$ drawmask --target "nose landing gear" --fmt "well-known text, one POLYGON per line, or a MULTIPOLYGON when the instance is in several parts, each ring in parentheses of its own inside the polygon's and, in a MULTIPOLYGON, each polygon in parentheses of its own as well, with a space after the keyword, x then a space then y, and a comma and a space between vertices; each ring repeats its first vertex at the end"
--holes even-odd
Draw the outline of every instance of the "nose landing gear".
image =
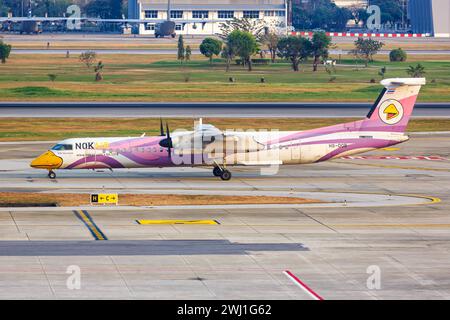
POLYGON ((54 171, 50 170, 49 169, 48 177, 53 180, 54 179, 56 179, 56 173, 54 171))

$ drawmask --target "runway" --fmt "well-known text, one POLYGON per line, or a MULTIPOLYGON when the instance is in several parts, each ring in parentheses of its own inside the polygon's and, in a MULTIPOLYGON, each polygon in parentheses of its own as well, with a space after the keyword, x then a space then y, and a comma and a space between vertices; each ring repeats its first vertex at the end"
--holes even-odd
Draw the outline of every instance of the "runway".
POLYGON ((199 299, 312 299, 290 280, 283 271, 288 270, 325 299, 450 299, 450 241, 450 134, 437 134, 415 135, 398 150, 383 150, 367 154, 368 158, 340 159, 319 164, 281 167, 277 175, 261 176, 259 169, 232 168, 233 178, 229 183, 217 180, 207 168, 157 169, 94 172, 76 171, 59 172, 56 181, 48 181, 44 172, 27 167, 29 160, 53 143, 0 143, 0 191, 81 192, 115 191, 120 192, 225 194, 229 193, 302 195, 326 197, 337 206, 299 208, 278 206, 243 208, 231 205, 227 207, 86 207, 86 213, 96 227, 89 227, 75 214, 76 208, 0 209, 0 298, 36 298, 45 299, 66 298, 199 299), (213 225, 140 225, 135 222, 140 219, 182 219, 193 220, 214 219, 220 223, 213 225), (67 287, 68 267, 79 266, 81 273, 81 289, 72 291, 67 287), (381 273, 379 290, 368 285, 368 279, 378 267, 381 273), (104 234, 105 239, 95 241, 91 228, 96 228, 104 234), (397 203, 396 199, 416 199, 416 203, 397 203), (341 200, 346 194, 348 202, 346 206, 341 200), (352 207, 355 201, 363 205, 352 207))
MULTIPOLYGON (((102 117, 127 118, 131 116, 135 118, 183 118, 214 117, 237 118, 245 117, 258 118, 277 118, 281 117, 296 118, 362 117, 364 117, 371 108, 372 103, 348 103, 344 102, 312 103, 194 103, 84 103, 48 103, 44 102, 34 103, 24 103, 2 102, 0 106, 0 118, 17 117, 48 118, 71 117, 81 118, 102 117), (40 112, 35 112, 38 107, 40 112)), ((450 103, 418 103, 415 108, 413 118, 450 118, 450 103)))

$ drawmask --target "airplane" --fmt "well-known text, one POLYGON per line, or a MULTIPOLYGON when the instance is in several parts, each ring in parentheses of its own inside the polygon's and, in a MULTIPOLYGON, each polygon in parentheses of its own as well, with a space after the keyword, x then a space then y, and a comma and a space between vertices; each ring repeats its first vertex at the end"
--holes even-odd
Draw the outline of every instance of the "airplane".
POLYGON ((126 19, 123 15, 121 19, 105 19, 99 18, 77 17, 73 16, 67 17, 32 17, 31 6, 30 5, 27 17, 13 17, 10 15, 7 17, 0 17, 0 24, 5 24, 4 31, 13 30, 12 24, 20 23, 20 33, 37 34, 42 32, 41 24, 45 22, 51 23, 74 22, 111 23, 121 23, 126 29, 128 25, 151 24, 155 24, 155 32, 154 34, 156 38, 168 36, 175 37, 176 35, 175 29, 177 24, 185 25, 192 24, 194 29, 199 25, 203 26, 208 23, 224 22, 231 19, 177 19, 171 20, 171 5, 169 0, 167 10, 167 19, 126 19))
POLYGON ((161 120, 159 136, 122 137, 108 138, 76 138, 64 140, 32 161, 30 167, 48 170, 48 176, 51 180, 56 178, 55 170, 88 169, 109 169, 188 166, 213 166, 213 175, 225 180, 231 180, 231 173, 227 168, 233 166, 263 166, 316 163, 346 156, 358 154, 377 149, 389 147, 409 140, 409 136, 405 132, 421 87, 426 84, 426 78, 396 78, 382 80, 383 89, 367 115, 364 119, 305 131, 247 132, 230 130, 222 131, 212 125, 199 122, 192 131, 180 131, 171 133, 166 122, 166 133, 161 120), (196 138, 201 142, 195 145, 196 138))

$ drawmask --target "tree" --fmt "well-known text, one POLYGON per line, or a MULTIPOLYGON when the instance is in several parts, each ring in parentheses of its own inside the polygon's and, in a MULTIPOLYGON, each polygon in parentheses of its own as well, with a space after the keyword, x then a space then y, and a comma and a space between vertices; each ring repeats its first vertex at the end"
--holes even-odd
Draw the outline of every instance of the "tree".
POLYGON ((96 81, 102 81, 103 79, 102 71, 104 67, 104 66, 102 62, 103 61, 99 61, 97 65, 94 69, 95 73, 96 73, 95 80, 96 81))
POLYGON ((406 72, 407 72, 408 75, 412 77, 417 78, 423 77, 426 72, 425 71, 425 67, 419 63, 415 66, 409 66, 406 72))
POLYGON ((376 40, 370 39, 364 39, 360 37, 359 39, 354 42, 355 48, 349 52, 351 53, 349 54, 355 55, 354 56, 363 60, 364 60, 366 68, 368 65, 368 63, 373 61, 373 55, 375 55, 384 45, 384 43, 376 40))
POLYGON ((226 43, 223 47, 222 54, 221 53, 222 58, 224 58, 226 62, 226 72, 229 72, 230 67, 231 63, 235 56, 235 53, 233 47, 232 47, 227 44, 226 43))
POLYGON ((187 47, 186 45, 185 54, 185 61, 190 61, 190 60, 192 53, 191 47, 188 45, 187 47))
POLYGON ((396 49, 395 49, 390 52, 389 57, 391 62, 403 62, 407 60, 407 53, 403 50, 400 48, 396 49))
POLYGON ((299 71, 299 65, 301 61, 306 60, 309 55, 310 57, 311 49, 311 43, 308 39, 298 36, 287 36, 279 40, 278 47, 278 55, 283 58, 290 60, 291 64, 292 64, 292 68, 295 72, 299 71))
POLYGON ((315 32, 311 40, 311 54, 313 57, 313 72, 317 71, 317 68, 320 61, 320 58, 324 59, 328 58, 329 52, 328 50, 331 44, 331 37, 327 36, 325 32, 315 32))
POLYGON ((0 59, 2 64, 5 64, 7 59, 9 58, 12 46, 5 43, 1 40, 0 41, 0 59))
POLYGON ((49 79, 52 83, 53 82, 56 80, 57 76, 56 74, 48 74, 49 79))
POLYGON ((97 57, 97 56, 96 52, 92 51, 86 51, 80 55, 79 60, 84 63, 87 67, 88 68, 90 68, 92 64, 96 61, 97 57))
MULTIPOLYGON (((33 0, 32 14, 36 16, 45 16, 45 14, 52 17, 57 16, 62 16, 66 13, 67 7, 71 5, 73 1, 69 0, 33 0)), ((29 0, 19 1, 21 0, 0 0, 0 15, 3 16, 10 12, 15 16, 22 16, 22 12, 26 16, 27 13, 29 0)))
POLYGON ((9 10, 9 9, 3 2, 3 0, 0 0, 0 17, 6 16, 9 10))
POLYGON ((382 67, 378 73, 380 75, 381 79, 384 79, 387 72, 387 67, 383 66, 385 67, 382 67))
POLYGON ((277 55, 277 49, 280 37, 278 33, 271 31, 262 38, 262 42, 266 45, 270 53, 272 63, 274 63, 277 55))
POLYGON ((209 58, 210 62, 211 65, 212 63, 212 59, 214 55, 219 55, 222 49, 222 42, 219 40, 212 38, 205 38, 200 45, 200 51, 205 57, 209 58))
POLYGON ((227 38, 227 46, 238 56, 242 59, 244 65, 247 65, 248 71, 252 71, 252 65, 251 56, 255 54, 258 49, 258 45, 255 37, 250 33, 245 31, 235 30, 229 34, 227 38))
POLYGON ((185 58, 185 53, 184 40, 182 35, 180 35, 178 40, 178 44, 177 46, 178 50, 177 55, 177 59, 182 63, 185 58))
POLYGON ((293 25, 296 29, 305 30, 309 30, 319 28, 334 31, 343 31, 352 15, 349 9, 339 7, 333 2, 329 0, 315 0, 313 1, 296 1, 293 5, 293 25))
POLYGON ((406 17, 406 12, 403 12, 402 5, 402 0, 371 0, 369 4, 379 6, 381 11, 381 23, 384 24, 389 23, 393 24, 402 22, 402 11, 406 17))
POLYGON ((259 40, 263 37, 266 32, 266 24, 262 22, 262 21, 258 19, 238 18, 234 18, 232 19, 220 24, 221 34, 218 36, 224 40, 226 40, 231 33, 236 30, 251 33, 255 38, 259 40))
POLYGON ((104 19, 120 19, 122 12, 122 0, 94 0, 96 1, 91 1, 85 6, 84 10, 89 16, 96 17, 100 17, 104 19))
POLYGON ((369 16, 368 12, 367 14, 367 9, 359 7, 360 6, 352 5, 354 6, 350 6, 349 9, 354 20, 356 25, 365 25, 366 22, 369 16))

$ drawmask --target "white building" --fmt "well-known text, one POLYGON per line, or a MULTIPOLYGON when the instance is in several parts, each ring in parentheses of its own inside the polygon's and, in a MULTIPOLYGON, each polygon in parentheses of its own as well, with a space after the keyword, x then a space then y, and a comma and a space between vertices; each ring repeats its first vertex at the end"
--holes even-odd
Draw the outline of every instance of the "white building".
POLYGON ((368 6, 368 0, 334 0, 334 2, 337 6, 342 7, 357 7, 364 8, 368 6))
MULTIPOLYGON (((215 34, 220 32, 220 24, 225 20, 230 20, 234 18, 241 18, 260 19, 268 22, 268 25, 279 24, 286 26, 288 11, 287 0, 172 0, 170 7, 170 19, 177 23, 176 28, 177 34, 194 35, 208 35, 215 34), (204 20, 206 21, 198 24, 198 20, 204 20)), ((154 34, 155 25, 159 21, 167 19, 168 0, 129 0, 129 18, 134 19, 143 19, 148 20, 148 24, 141 24, 139 28, 139 34, 154 34)))

